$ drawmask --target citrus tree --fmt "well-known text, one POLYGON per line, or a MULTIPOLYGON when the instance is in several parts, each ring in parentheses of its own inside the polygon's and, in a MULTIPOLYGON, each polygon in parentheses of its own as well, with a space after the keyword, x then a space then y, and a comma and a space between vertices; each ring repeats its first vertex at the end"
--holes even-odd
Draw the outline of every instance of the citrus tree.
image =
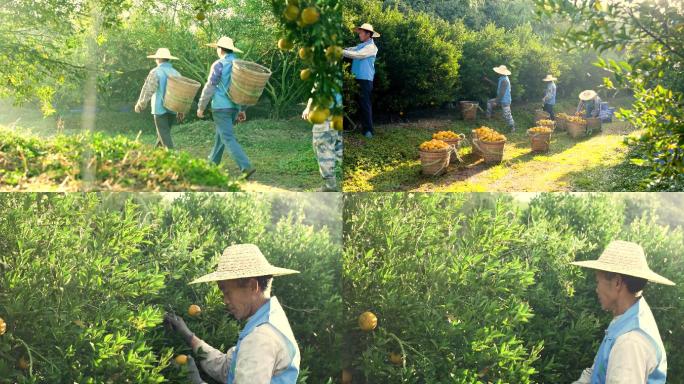
POLYGON ((339 349, 339 337, 334 326, 340 314, 340 299, 338 285, 339 243, 332 241, 327 229, 304 224, 301 210, 294 209, 273 220, 270 200, 239 194, 224 196, 194 193, 168 201, 155 194, 111 195, 83 194, 6 194, 0 197, 0 269, 0 317, 5 325, 0 340, 0 382, 14 383, 63 382, 95 383, 118 382, 152 383, 165 382, 187 382, 185 367, 173 363, 174 357, 192 352, 184 342, 162 326, 163 313, 171 311, 182 316, 197 335, 215 347, 225 351, 236 342, 240 325, 227 314, 218 288, 214 284, 188 285, 189 281, 214 269, 217 257, 228 244, 256 242, 273 264, 300 270, 302 274, 274 281, 273 292, 284 305, 302 352, 302 372, 300 382, 325 383, 339 368, 338 357, 329 351, 339 349))

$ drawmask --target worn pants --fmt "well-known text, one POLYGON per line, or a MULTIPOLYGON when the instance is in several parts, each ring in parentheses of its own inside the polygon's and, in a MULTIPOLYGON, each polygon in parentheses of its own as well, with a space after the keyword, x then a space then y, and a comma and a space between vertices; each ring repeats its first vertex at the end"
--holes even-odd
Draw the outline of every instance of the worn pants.
MULTIPOLYGON (((511 129, 515 129, 515 123, 513 119, 511 108, 510 104, 506 105, 505 104, 501 104, 502 109, 503 113, 503 117, 506 122, 511 129)), ((494 109, 498 104, 496 99, 490 99, 487 104, 487 113, 486 111, 487 118, 491 118, 494 109)))
POLYGON ((215 143, 211 153, 208 159, 218 165, 221 161, 222 157, 225 148, 228 147, 230 153, 232 157, 237 164, 241 171, 245 171, 251 168, 251 164, 247 156, 237 141, 234 135, 233 130, 234 123, 237 117, 238 110, 231 109, 229 110, 212 111, 213 117, 216 127, 215 143))
POLYGON ((157 138, 156 147, 165 147, 171 149, 175 148, 174 147, 171 135, 171 129, 176 119, 176 114, 172 113, 167 113, 159 115, 153 115, 157 133, 157 138))
POLYGON ((554 105, 546 103, 545 102, 543 109, 545 111, 550 114, 550 119, 555 121, 554 106, 554 105))
POLYGON ((315 125, 312 134, 313 140, 313 146, 319 166, 319 172, 324 181, 326 188, 330 190, 336 190, 337 188, 335 169, 336 164, 342 162, 343 148, 343 144, 340 131, 329 129, 330 121, 323 124, 315 125))
POLYGON ((373 82, 369 80, 360 80, 356 79, 357 83, 359 87, 359 95, 358 102, 362 125, 362 133, 370 132, 373 133, 373 125, 372 102, 371 97, 373 86, 373 82))

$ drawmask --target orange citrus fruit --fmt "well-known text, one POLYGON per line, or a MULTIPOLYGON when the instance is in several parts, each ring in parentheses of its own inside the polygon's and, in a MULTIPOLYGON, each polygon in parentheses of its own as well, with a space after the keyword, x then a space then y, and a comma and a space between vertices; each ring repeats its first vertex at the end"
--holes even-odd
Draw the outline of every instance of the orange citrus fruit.
POLYGON ((300 9, 295 5, 288 5, 283 13, 283 15, 286 20, 291 22, 296 21, 299 15, 300 9))
POLYGON ((6 324, 4 320, 5 319, 0 318, 0 336, 4 334, 6 331, 6 324))
POLYGON ((344 130, 343 129, 343 115, 334 115, 332 119, 332 125, 333 129, 340 131, 344 130))
POLYGON ((301 20, 304 25, 310 25, 316 23, 320 18, 320 13, 315 7, 311 6, 303 10, 301 16, 301 20))
POLYGON ((196 16, 196 20, 201 21, 205 20, 205 14, 203 12, 199 12, 196 16))
POLYGON ((18 363, 18 367, 23 370, 25 370, 29 368, 29 364, 28 360, 24 357, 23 356, 19 359, 18 363))
POLYGON ((192 304, 194 305, 190 305, 188 309, 188 313, 191 317, 195 317, 199 315, 201 313, 201 309, 198 305, 192 304))
POLYGON ((176 364, 181 365, 186 365, 188 361, 188 356, 183 354, 176 356, 174 360, 176 364))
POLYGON ((334 62, 332 63, 339 61, 342 57, 343 53, 343 49, 341 47, 337 46, 329 46, 325 51, 326 58, 327 58, 329 62, 334 62))
POLYGON ((311 70, 309 69, 303 69, 300 73, 300 78, 302 81, 306 81, 310 78, 311 74, 311 70))
POLYGON ((326 121, 330 114, 330 110, 326 108, 324 108, 317 106, 309 113, 308 117, 308 121, 313 124, 322 124, 326 121))
POLYGON ((303 47, 299 49, 298 54, 301 60, 310 60, 313 56, 313 52, 312 48, 307 47, 303 47))
POLYGON ((289 40, 285 38, 281 38, 278 42, 278 48, 285 51, 288 51, 294 48, 293 44, 289 40))
POLYGON ((389 358, 390 362, 395 365, 402 365, 404 362, 404 358, 401 354, 393 352, 391 354, 390 352, 389 358))
POLYGON ((358 320, 359 326, 362 330, 367 332, 374 330, 377 326, 378 318, 371 312, 367 311, 360 315, 358 320))

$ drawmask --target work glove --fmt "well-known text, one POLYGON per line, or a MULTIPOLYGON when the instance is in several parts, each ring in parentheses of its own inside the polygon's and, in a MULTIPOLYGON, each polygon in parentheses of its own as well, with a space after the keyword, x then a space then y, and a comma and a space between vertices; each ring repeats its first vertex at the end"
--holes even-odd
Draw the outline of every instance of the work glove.
POLYGON ((188 377, 189 381, 193 384, 206 384, 202 379, 199 373, 199 370, 194 360, 191 356, 188 356, 188 361, 187 365, 188 371, 188 377))
POLYGON ((164 324, 172 330, 176 332, 185 340, 188 345, 190 345, 194 335, 187 326, 182 318, 172 313, 166 313, 164 317, 164 324))

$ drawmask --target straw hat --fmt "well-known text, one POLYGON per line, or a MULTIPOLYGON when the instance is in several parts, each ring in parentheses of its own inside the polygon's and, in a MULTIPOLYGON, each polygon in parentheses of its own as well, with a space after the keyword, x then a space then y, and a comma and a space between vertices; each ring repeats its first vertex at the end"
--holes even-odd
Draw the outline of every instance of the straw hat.
POLYGON ((242 53, 243 51, 235 47, 233 39, 230 38, 225 36, 223 36, 215 43, 206 44, 207 46, 212 47, 214 48, 219 47, 226 49, 228 49, 235 52, 242 53))
POLYGON ((219 259, 217 270, 194 280, 190 284, 206 282, 229 280, 272 275, 273 276, 281 276, 299 273, 299 271, 272 266, 267 260, 256 245, 252 244, 238 244, 227 247, 219 259))
POLYGON ((500 65, 502 66, 494 67, 493 69, 496 73, 507 76, 511 75, 511 72, 507 68, 505 65, 500 65))
POLYGON ((579 99, 583 101, 588 101, 594 99, 597 95, 597 93, 595 91, 591 90, 585 90, 579 94, 579 99))
POLYGON ((667 285, 676 285, 672 281, 653 272, 648 266, 643 248, 638 244, 631 242, 619 240, 613 240, 606 248, 601 255, 598 260, 572 262, 571 264, 579 266, 603 271, 616 273, 645 279, 652 282, 667 285))
POLYGON ((546 76, 542 81, 546 82, 551 81, 555 81, 558 79, 552 75, 551 76, 550 74, 546 76))
POLYGON ((148 55, 147 58, 156 59, 162 59, 177 60, 178 58, 174 56, 171 55, 169 49, 167 48, 159 48, 156 52, 156 53, 152 55, 148 55))
POLYGON ((375 38, 377 38, 381 36, 378 32, 375 31, 372 25, 368 23, 365 23, 360 26, 354 29, 357 30, 361 29, 372 33, 372 37, 375 38))

